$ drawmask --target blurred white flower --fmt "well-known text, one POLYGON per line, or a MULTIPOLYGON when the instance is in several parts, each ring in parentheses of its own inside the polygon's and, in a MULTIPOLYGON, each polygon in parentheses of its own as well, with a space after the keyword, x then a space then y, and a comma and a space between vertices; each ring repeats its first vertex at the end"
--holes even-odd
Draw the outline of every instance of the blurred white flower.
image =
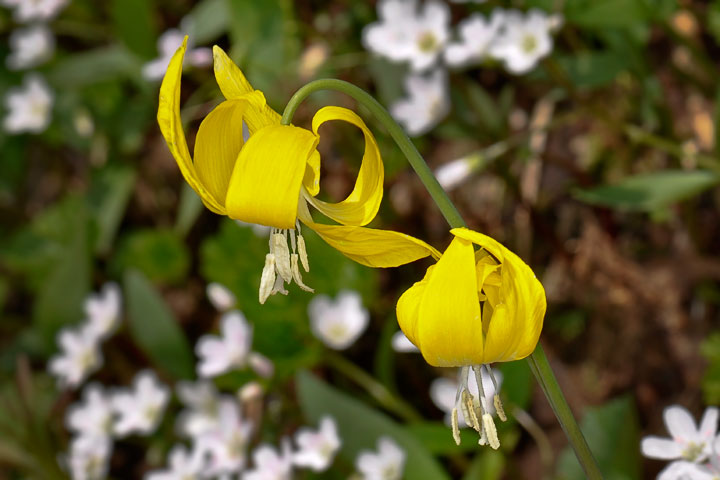
MULTIPOLYGON (((156 81, 162 79, 165 73, 170 60, 175 52, 182 44, 185 34, 177 29, 171 29, 166 31, 158 38, 157 45, 159 57, 147 63, 143 66, 142 73, 143 77, 151 81, 156 81)), ((188 39, 188 49, 185 58, 185 64, 197 67, 206 67, 212 63, 212 50, 208 48, 193 48, 188 39)))
POLYGON ((245 467, 247 446, 253 428, 252 423, 243 419, 237 402, 221 402, 218 411, 218 423, 216 428, 196 438, 196 447, 201 453, 209 457, 204 474, 210 477, 226 474, 236 473, 245 467))
POLYGON ((61 353, 51 358, 48 364, 49 372, 57 378, 60 386, 74 388, 80 385, 88 376, 102 365, 103 358, 99 348, 99 342, 96 334, 87 324, 77 328, 65 328, 60 331, 57 338, 57 342, 61 349, 61 353))
POLYGON ((39 133, 45 130, 50 123, 51 111, 53 103, 53 94, 43 79, 37 75, 29 75, 24 80, 22 88, 10 88, 5 97, 5 102, 8 112, 4 119, 3 128, 9 133, 19 133, 24 132, 39 133))
MULTIPOLYGON (((272 228, 264 225, 256 224, 252 223, 244 222, 240 220, 235 220, 235 222, 238 226, 250 228, 257 237, 261 238, 265 238, 269 237, 272 228)), ((247 129, 247 125, 243 122, 243 136, 246 142, 249 138, 249 132, 247 129)))
POLYGON ((378 442, 378 452, 361 451, 356 460, 356 468, 361 473, 364 480, 401 480, 403 477, 404 467, 406 456, 405 452, 389 437, 381 437, 378 442))
POLYGON ((10 8, 14 8, 14 15, 16 20, 20 22, 25 22, 33 20, 47 21, 55 17, 67 4, 69 0, 2 0, 2 4, 10 8))
POLYGON ((675 461, 667 465, 657 476, 655 480, 717 480, 720 476, 720 472, 713 472, 711 466, 699 465, 694 462, 682 461, 675 461))
POLYGON ((446 163, 437 168, 434 173, 441 186, 446 190, 452 190, 468 178, 473 171, 480 165, 482 158, 479 154, 475 154, 456 159, 446 163))
POLYGON ((213 377, 235 369, 243 368, 248 365, 263 377, 270 377, 273 372, 273 366, 270 360, 258 353, 251 351, 252 339, 252 328, 248 323, 243 314, 236 310, 234 310, 223 314, 221 321, 221 336, 205 335, 198 340, 195 350, 200 359, 197 365, 198 375, 202 377, 213 377))
POLYGON ((96 333, 99 338, 106 338, 114 332, 119 324, 121 312, 122 295, 119 286, 113 282, 109 282, 104 284, 100 293, 89 295, 84 302, 84 310, 87 317, 87 321, 90 329, 96 333))
POLYGON ((472 3, 479 4, 484 3, 488 0, 450 0, 451 3, 463 4, 466 3, 472 3))
POLYGON ((164 413, 164 409, 170 397, 169 389, 158 381, 154 373, 149 370, 143 370, 135 376, 133 390, 124 389, 113 392, 111 399, 113 409, 117 415, 113 430, 115 434, 122 437, 132 433, 143 435, 151 434, 157 427, 164 413))
POLYGON ((455 67, 464 66, 481 62, 488 54, 490 46, 495 39, 503 24, 505 16, 503 9, 497 9, 492 12, 491 16, 487 19, 481 14, 477 13, 471 15, 459 23, 458 28, 460 42, 449 44, 444 53, 445 59, 448 65, 455 67))
POLYGON ((295 435, 295 442, 298 449, 293 455, 293 463, 298 466, 308 468, 316 472, 321 472, 328 469, 341 445, 341 440, 339 437, 335 420, 329 416, 325 416, 320 420, 319 429, 316 431, 306 427, 299 428, 295 435))
POLYGON ((181 413, 178 418, 178 429, 183 435, 194 438, 212 431, 218 427, 220 406, 222 402, 235 402, 234 397, 219 394, 212 382, 201 380, 193 383, 185 381, 179 383, 176 388, 180 400, 186 408, 181 413))
POLYGON ((112 452, 112 443, 109 437, 78 436, 73 439, 71 443, 68 464, 72 480, 101 480, 106 478, 107 474, 109 459, 112 452))
POLYGON ((19 70, 37 66, 48 60, 53 54, 55 42, 54 37, 50 29, 44 25, 35 25, 29 27, 16 29, 10 34, 9 43, 11 48, 11 52, 6 59, 6 64, 10 70, 19 70))
POLYGON ((505 12, 504 26, 490 47, 490 55, 503 62, 504 66, 511 72, 515 74, 522 74, 534 69, 540 59, 546 56, 552 51, 553 43, 551 33, 557 21, 557 17, 550 15, 538 9, 532 9, 526 14, 513 10, 505 12))
POLYGON ((292 477, 292 454, 290 444, 287 439, 283 439, 279 453, 274 447, 267 445, 262 445, 255 449, 253 453, 254 469, 246 471, 243 476, 243 480, 290 480, 292 477))
POLYGON ((100 385, 96 384, 91 384, 86 387, 83 392, 83 401, 72 405, 69 407, 66 418, 66 424, 69 430, 74 433, 82 436, 99 437, 108 437, 112 432, 113 409, 109 395, 105 393, 100 385))
POLYGON ((184 445, 176 445, 170 451, 168 455, 168 469, 152 471, 145 475, 145 480, 201 480, 205 464, 203 457, 198 450, 188 450, 184 445))
POLYGON ((369 313, 362 305, 361 295, 356 291, 342 290, 334 301, 326 295, 317 295, 309 302, 308 309, 311 329, 314 335, 330 348, 337 350, 343 350, 351 346, 366 329, 369 321, 369 313))
POLYGON ((701 462, 708 458, 713 452, 713 444, 718 427, 718 409, 713 407, 706 409, 698 429, 693 418, 687 409, 677 404, 664 409, 664 421, 671 438, 663 438, 655 436, 648 436, 643 438, 641 444, 641 450, 644 456, 651 458, 668 460, 681 459, 693 462, 701 462))
POLYGON ((407 337, 400 329, 393 335, 391 343, 392 343, 392 348, 397 352, 406 353, 410 353, 419 352, 419 350, 407 337))
POLYGON ((225 312, 234 308, 237 301, 234 295, 226 286, 216 282, 210 282, 205 290, 208 299, 217 310, 221 312, 225 312))
POLYGON ((446 74, 445 70, 437 69, 427 75, 409 75, 406 80, 406 89, 408 97, 398 101, 390 106, 390 111, 395 119, 399 121, 405 128, 409 135, 416 136, 423 134, 431 129, 445 117, 450 109, 450 105, 446 74))
POLYGON ((379 21, 366 26, 363 32, 363 43, 368 50, 397 62, 409 61, 411 68, 415 71, 422 71, 435 64, 449 36, 450 11, 446 4, 433 0, 427 0, 419 10, 416 0, 380 0, 377 6, 379 21))
MULTIPOLYGON (((430 387, 430 398, 437 407, 445 413, 445 423, 450 426, 452 410, 459 405, 457 394, 459 386, 459 380, 445 377, 441 377, 432 381, 430 387)), ((502 373, 493 368, 493 374, 497 382, 497 390, 490 377, 484 371, 482 374, 482 379, 486 402, 490 415, 495 414, 494 401, 494 396, 499 390, 503 380, 502 373)), ((474 373, 471 368, 468 373, 467 381, 469 390, 474 392, 478 390, 476 378, 474 373)), ((462 408, 458 408, 458 424, 460 428, 469 426, 464 417, 462 408)), ((478 398, 473 401, 479 404, 478 398)), ((459 375, 463 370, 458 370, 459 375)))

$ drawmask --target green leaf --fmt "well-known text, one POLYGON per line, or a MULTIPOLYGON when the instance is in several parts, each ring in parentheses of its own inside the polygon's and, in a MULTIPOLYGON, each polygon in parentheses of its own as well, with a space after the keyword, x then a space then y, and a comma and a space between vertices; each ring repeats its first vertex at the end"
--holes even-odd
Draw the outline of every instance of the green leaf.
POLYGON ((188 16, 191 20, 190 25, 191 31, 187 33, 192 37, 194 42, 199 45, 211 42, 226 32, 229 25, 230 14, 227 0, 203 0, 197 3, 188 16))
POLYGON ((133 339, 155 366, 178 379, 188 379, 193 377, 194 361, 188 342, 172 313, 147 278, 140 271, 130 270, 124 275, 124 290, 127 303, 129 328, 133 339))
POLYGON ((691 171, 677 170, 667 170, 627 177, 616 184, 597 187, 587 190, 575 190, 574 195, 580 200, 595 205, 605 206, 620 210, 644 211, 649 212, 659 210, 691 197, 717 184, 720 178, 716 173, 702 170, 691 171))
POLYGON ((172 230, 140 230, 129 234, 122 238, 119 249, 112 261, 111 268, 116 274, 120 274, 125 270, 133 268, 143 272, 152 282, 167 283, 178 282, 186 277, 190 262, 189 253, 185 244, 172 230))
POLYGON ((594 88, 604 86, 613 82, 620 73, 628 69, 629 65, 627 56, 614 51, 582 51, 573 56, 565 56, 558 59, 559 63, 564 69, 574 85, 583 88, 594 88))
POLYGON ((514 404, 524 409, 528 407, 531 399, 533 384, 532 374, 526 361, 515 361, 500 364, 499 370, 503 373, 503 380, 500 389, 501 397, 510 404, 514 404))
POLYGON ((154 1, 150 0, 113 0, 111 10, 115 28, 117 35, 125 44, 130 50, 143 57, 149 59, 157 55, 155 44, 155 30, 153 20, 154 1))
MULTIPOLYGON (((632 397, 624 396, 612 400, 600 407, 587 409, 581 424, 581 429, 598 463, 604 478, 619 480, 630 480, 641 478, 641 462, 639 446, 639 425, 632 397)), ((562 480, 580 480, 586 478, 572 450, 568 447, 562 453, 558 463, 558 478, 562 480)))
POLYGON ((450 426, 444 424, 439 422, 423 422, 421 423, 413 423, 406 426, 406 430, 422 443, 425 449, 435 455, 451 455, 466 451, 473 451, 477 450, 478 435, 473 429, 465 428, 460 430, 461 442, 459 446, 455 444, 450 426))
POLYGON ((48 77, 53 86, 59 89, 67 88, 71 89, 123 78, 139 78, 142 61, 121 45, 112 45, 75 54, 58 61, 49 73, 48 77))
POLYGON ((702 383, 701 382, 704 397, 706 404, 711 405, 720 403, 720 331, 715 331, 702 342, 700 346, 700 351, 702 355, 708 362, 708 366, 703 374, 702 383))
POLYGON ((476 455, 462 479, 463 480, 500 480, 504 471, 506 462, 505 458, 501 452, 492 450, 485 448, 482 452, 476 455))
POLYGON ((353 463, 360 450, 376 450, 378 438, 384 436, 390 437, 407 453, 404 478, 416 480, 440 480, 449 479, 448 475, 431 455, 413 435, 385 415, 370 408, 358 400, 332 387, 305 371, 301 371, 296 375, 297 393, 301 407, 308 421, 317 424, 324 415, 331 415, 337 423, 340 436, 343 440, 341 455, 348 463, 353 463))
POLYGON ((183 183, 177 215, 174 229, 178 236, 185 237, 192 227, 203 210, 204 206, 200 198, 188 184, 183 183))
POLYGON ((651 10, 640 0, 604 0, 600 2, 593 0, 569 0, 565 7, 565 18, 567 23, 590 29, 621 28, 631 28, 648 21, 651 15, 651 10))
POLYGON ((97 173, 91 184, 87 197, 87 205, 95 219, 98 229, 98 236, 95 247, 96 253, 107 253, 111 246, 118 227, 124 215, 135 181, 135 171, 128 167, 105 167, 97 173))

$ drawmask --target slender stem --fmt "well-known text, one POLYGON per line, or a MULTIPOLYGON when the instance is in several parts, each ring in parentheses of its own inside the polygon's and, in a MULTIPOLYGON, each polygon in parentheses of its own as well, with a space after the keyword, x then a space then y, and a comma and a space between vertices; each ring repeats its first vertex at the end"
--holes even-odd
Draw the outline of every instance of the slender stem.
MULTIPOLYGON (((404 154, 451 227, 462 227, 466 225, 458 210, 440 185, 425 161, 404 131, 379 102, 365 91, 347 82, 335 79, 321 79, 310 82, 298 90, 289 101, 282 116, 282 124, 287 125, 291 123, 294 114, 300 103, 313 92, 320 90, 335 90, 346 94, 353 98, 366 108, 387 130, 404 154)), ((542 347, 538 344, 533 354, 528 357, 528 363, 551 406, 588 478, 592 480, 603 479, 598 466, 577 424, 547 360, 542 347)), ((338 362, 334 359, 330 363, 340 370, 346 370, 349 362, 338 362)), ((367 379, 353 371, 355 381, 366 383, 367 379)), ((375 382, 365 371, 359 371, 375 382)), ((388 401, 381 393, 379 400, 388 401)), ((391 409, 400 413, 395 407, 391 409)))

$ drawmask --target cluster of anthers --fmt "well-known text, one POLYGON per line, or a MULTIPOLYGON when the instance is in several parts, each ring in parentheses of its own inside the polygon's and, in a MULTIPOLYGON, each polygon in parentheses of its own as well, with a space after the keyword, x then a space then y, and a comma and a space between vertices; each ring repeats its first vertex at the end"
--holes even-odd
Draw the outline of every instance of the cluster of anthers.
MULTIPOLYGON (((498 417, 503 422, 507 420, 498 392, 498 385, 491 368, 487 365, 476 365, 471 367, 465 366, 461 368, 460 375, 461 380, 456 395, 456 405, 459 403, 466 423, 473 428, 480 434, 479 445, 489 444, 493 449, 498 449, 500 445, 495 424, 489 408, 482 381, 482 369, 485 368, 492 381, 495 392, 493 399, 494 407, 498 417), (475 375, 478 390, 476 396, 469 392, 468 383, 468 376, 470 367, 475 375)), ((458 407, 452 409, 451 422, 453 437, 458 446, 461 442, 458 420, 458 407)))
POLYGON ((300 228, 300 224, 296 221, 296 229, 282 229, 272 228, 269 240, 269 252, 266 256, 261 278, 259 293, 259 300, 262 305, 269 296, 279 293, 287 296, 288 292, 284 286, 285 282, 289 284, 293 281, 302 289, 309 292, 315 291, 303 283, 302 277, 299 268, 299 263, 301 263, 305 272, 309 272, 309 266, 305 243, 300 228))

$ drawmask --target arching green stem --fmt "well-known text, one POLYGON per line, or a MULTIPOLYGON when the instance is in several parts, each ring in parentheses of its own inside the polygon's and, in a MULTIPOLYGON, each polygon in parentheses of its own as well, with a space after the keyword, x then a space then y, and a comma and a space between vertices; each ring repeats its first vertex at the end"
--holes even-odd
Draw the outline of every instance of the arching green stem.
MULTIPOLYGON (((320 79, 310 82, 301 88, 292 96, 283 113, 281 124, 289 125, 298 106, 309 95, 318 90, 332 90, 341 92, 351 97, 367 109, 386 129, 404 154, 447 221, 452 228, 467 226, 461 215, 435 177, 425 161, 404 131, 381 104, 373 97, 363 90, 345 81, 334 79, 320 79)), ((559 386, 542 347, 538 344, 535 351, 528 359, 529 365, 551 406, 588 478, 593 480, 602 479, 598 466, 559 386)))

